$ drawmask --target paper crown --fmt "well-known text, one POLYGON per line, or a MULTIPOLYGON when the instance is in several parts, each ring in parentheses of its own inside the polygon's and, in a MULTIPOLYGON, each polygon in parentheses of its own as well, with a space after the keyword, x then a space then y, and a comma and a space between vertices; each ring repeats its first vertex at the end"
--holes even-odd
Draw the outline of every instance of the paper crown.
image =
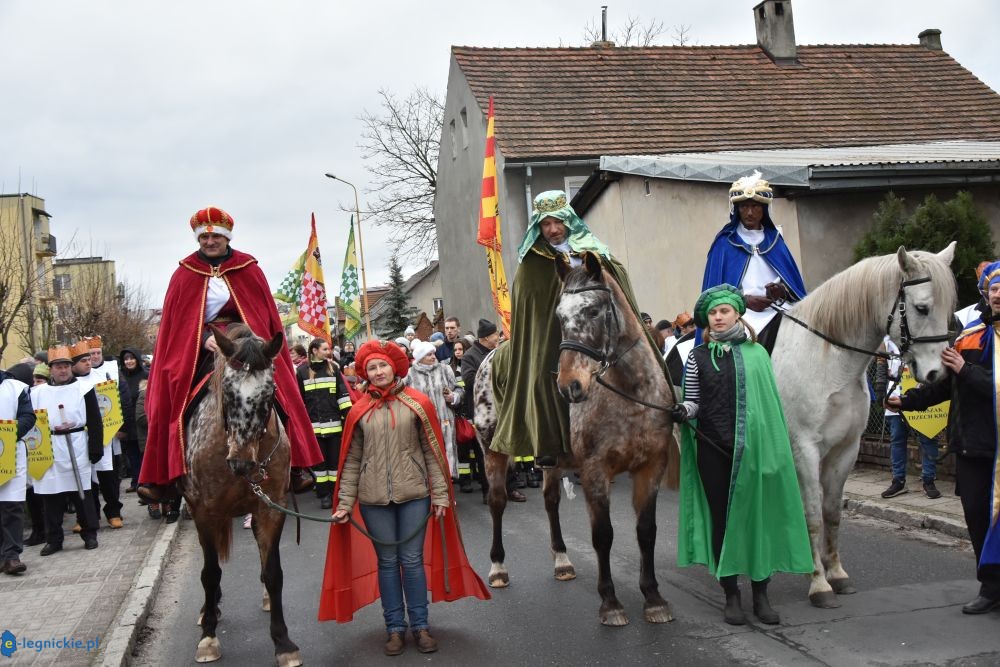
POLYGON ((83 339, 88 343, 90 349, 102 349, 102 341, 101 336, 97 335, 83 339))
POLYGON ((70 348, 64 345, 58 345, 49 348, 47 353, 48 363, 50 366, 54 363, 59 362, 72 362, 72 356, 70 348))
POLYGON ((693 322, 693 317, 686 311, 681 313, 677 316, 673 322, 674 326, 679 328, 685 326, 693 322))
POLYGON ((69 348, 70 357, 74 360, 82 356, 89 356, 90 352, 90 345, 87 339, 85 339, 72 344, 69 348))
POLYGON ((731 187, 729 193, 730 202, 734 205, 741 201, 753 200, 763 204, 768 205, 773 201, 773 192, 771 187, 767 181, 762 179, 762 175, 760 171, 754 171, 751 175, 738 179, 731 187))
POLYGON ((210 206, 197 212, 191 217, 190 224, 196 238, 205 233, 213 233, 223 235, 228 239, 232 239, 232 232, 234 224, 233 218, 225 211, 217 207, 210 206))

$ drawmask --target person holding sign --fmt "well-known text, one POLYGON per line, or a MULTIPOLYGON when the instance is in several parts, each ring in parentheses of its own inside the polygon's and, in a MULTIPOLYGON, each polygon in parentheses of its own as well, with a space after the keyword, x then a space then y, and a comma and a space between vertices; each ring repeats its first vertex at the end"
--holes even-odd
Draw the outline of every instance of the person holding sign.
POLYGON ((998 436, 996 411, 997 389, 995 384, 1000 342, 1000 261, 994 261, 984 269, 978 286, 989 306, 989 315, 985 314, 978 323, 965 329, 954 344, 942 351, 942 362, 952 372, 946 380, 908 390, 902 397, 889 397, 885 407, 903 411, 921 411, 950 399, 948 450, 956 455, 955 470, 956 490, 961 499, 968 530, 977 561, 977 578, 981 585, 977 597, 962 608, 964 614, 983 614, 1000 607, 1000 508, 996 502, 996 485, 1000 483, 997 458, 998 436))
POLYGON ((26 496, 26 451, 22 439, 34 426, 35 418, 27 391, 27 385, 17 380, 8 372, 0 372, 0 571, 13 576, 26 571, 26 565, 19 560, 23 549, 24 504, 26 496))
POLYGON ((104 452, 102 419, 95 390, 86 388, 74 377, 71 350, 64 345, 48 349, 48 355, 52 385, 38 385, 29 393, 34 410, 45 410, 52 430, 53 464, 34 485, 35 493, 42 496, 45 515, 46 544, 41 551, 41 556, 48 556, 63 549, 63 515, 67 500, 73 499, 85 549, 96 549, 98 545, 97 537, 98 521, 91 490, 91 465, 101 460, 104 452))

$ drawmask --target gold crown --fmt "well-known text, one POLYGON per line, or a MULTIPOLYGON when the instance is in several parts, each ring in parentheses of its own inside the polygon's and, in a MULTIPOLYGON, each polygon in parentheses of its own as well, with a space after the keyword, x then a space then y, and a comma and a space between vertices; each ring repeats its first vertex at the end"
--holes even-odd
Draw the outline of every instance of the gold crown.
POLYGON ((535 212, 542 214, 551 213, 559 210, 567 206, 567 195, 559 190, 540 194, 534 201, 533 206, 535 212))

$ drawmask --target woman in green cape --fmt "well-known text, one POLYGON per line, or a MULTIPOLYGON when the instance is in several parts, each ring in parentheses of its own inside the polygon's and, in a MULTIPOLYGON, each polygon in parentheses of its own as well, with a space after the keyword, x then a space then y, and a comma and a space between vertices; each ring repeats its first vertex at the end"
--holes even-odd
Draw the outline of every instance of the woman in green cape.
POLYGON ((770 576, 776 571, 807 573, 812 571, 811 549, 785 420, 767 352, 755 340, 755 334, 740 318, 747 308, 741 292, 730 284, 723 284, 706 290, 695 303, 695 323, 708 331, 708 339, 688 356, 684 379, 684 402, 674 407, 674 419, 679 422, 691 422, 683 428, 678 565, 704 564, 719 580, 726 595, 725 622, 736 625, 746 624, 737 581, 738 574, 751 577, 754 615, 763 623, 778 624, 780 619, 769 603, 766 591, 770 576))

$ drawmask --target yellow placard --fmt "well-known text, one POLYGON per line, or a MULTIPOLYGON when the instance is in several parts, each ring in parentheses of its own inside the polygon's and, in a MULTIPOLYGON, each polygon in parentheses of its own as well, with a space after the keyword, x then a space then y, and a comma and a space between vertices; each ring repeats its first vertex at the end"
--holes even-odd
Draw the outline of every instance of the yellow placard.
POLYGON ((104 446, 109 446, 116 433, 120 430, 124 423, 117 382, 109 380, 95 385, 95 389, 103 423, 104 446))
POLYGON ((11 480, 16 474, 17 423, 16 420, 0 420, 0 486, 11 480))
POLYGON ((34 411, 36 416, 35 426, 23 437, 27 452, 27 465, 28 473, 34 480, 40 480, 52 465, 54 460, 48 414, 46 409, 39 409, 34 411))
MULTIPOLYGON (((905 416, 907 424, 915 430, 929 438, 935 438, 947 425, 947 419, 950 407, 950 401, 946 401, 922 411, 906 411, 905 416)), ((917 386, 916 380, 908 369, 904 369, 900 381, 900 387, 904 393, 917 386)))

